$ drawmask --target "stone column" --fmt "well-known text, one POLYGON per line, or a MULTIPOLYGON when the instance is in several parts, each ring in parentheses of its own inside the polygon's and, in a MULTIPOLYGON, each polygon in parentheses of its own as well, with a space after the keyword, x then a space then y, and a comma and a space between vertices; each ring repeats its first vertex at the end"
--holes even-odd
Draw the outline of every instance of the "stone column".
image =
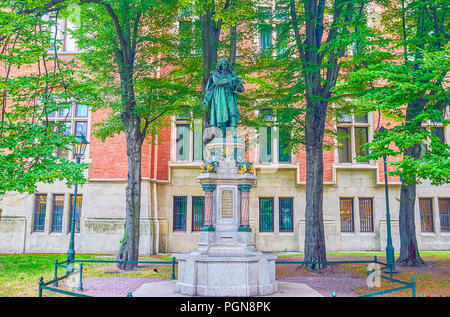
POLYGON ((241 184, 243 185, 238 185, 241 195, 241 207, 240 222, 240 226, 238 230, 238 231, 243 232, 251 232, 251 229, 249 225, 249 192, 252 187, 252 185, 246 184, 241 184))
POLYGON ((202 231, 215 231, 215 229, 212 223, 213 213, 213 194, 216 187, 216 185, 212 184, 204 184, 202 185, 204 192, 205 190, 205 220, 204 225, 202 229, 202 231))

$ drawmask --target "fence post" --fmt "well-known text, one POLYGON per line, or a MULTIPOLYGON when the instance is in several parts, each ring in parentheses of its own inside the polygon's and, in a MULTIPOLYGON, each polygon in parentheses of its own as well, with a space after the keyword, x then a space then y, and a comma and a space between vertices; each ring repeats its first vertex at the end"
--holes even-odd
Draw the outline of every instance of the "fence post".
POLYGON ((412 297, 416 297, 416 281, 414 276, 411 277, 411 281, 412 287, 411 285, 412 291, 412 297))
POLYGON ((42 286, 44 282, 43 283, 43 279, 42 275, 39 279, 38 285, 39 285, 38 297, 42 297, 42 286))
POLYGON ((174 280, 175 278, 175 257, 173 257, 172 260, 172 274, 171 279, 174 280))
POLYGON ((54 278, 55 282, 52 285, 56 287, 58 286, 58 281, 56 281, 58 277, 57 274, 58 276, 58 260, 56 257, 55 261, 55 265, 54 278))
POLYGON ((80 269, 79 284, 77 290, 79 291, 83 291, 82 281, 83 267, 83 263, 80 263, 80 269))

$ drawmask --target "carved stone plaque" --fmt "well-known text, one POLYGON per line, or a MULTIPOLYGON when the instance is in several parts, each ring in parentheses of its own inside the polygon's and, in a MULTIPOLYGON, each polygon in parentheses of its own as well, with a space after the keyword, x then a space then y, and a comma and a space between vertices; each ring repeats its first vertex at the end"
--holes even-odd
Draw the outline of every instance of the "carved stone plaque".
POLYGON ((232 218, 233 216, 233 191, 231 190, 222 190, 221 193, 221 218, 232 218))

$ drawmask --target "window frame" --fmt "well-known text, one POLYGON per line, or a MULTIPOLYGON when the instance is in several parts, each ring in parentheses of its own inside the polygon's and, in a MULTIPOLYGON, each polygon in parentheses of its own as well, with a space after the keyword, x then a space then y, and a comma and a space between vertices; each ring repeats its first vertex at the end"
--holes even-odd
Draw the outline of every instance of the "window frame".
POLYGON ((48 195, 43 193, 39 193, 35 194, 34 204, 33 215, 33 232, 44 232, 45 230, 45 222, 47 205, 47 201, 48 195), (39 205, 39 197, 41 196, 45 197, 45 204, 43 209, 38 209, 39 205), (42 224, 39 223, 40 220, 42 220, 42 224))
POLYGON ((424 233, 434 233, 435 231, 434 219, 433 202, 434 199, 431 197, 420 197, 418 198, 419 210, 419 216, 421 232, 424 233), (422 208, 423 204, 420 203, 425 201, 428 201, 430 209, 429 208, 430 213, 424 214, 424 210, 422 208), (430 230, 424 226, 424 222, 428 225, 432 224, 431 225, 431 230, 430 230), (429 221, 424 221, 426 216, 428 218, 427 220, 429 221))
MULTIPOLYGON (((77 193, 77 200, 80 199, 80 205, 77 201, 77 208, 75 211, 75 233, 80 233, 81 231, 81 219, 83 203, 83 194, 77 193), (78 218, 77 216, 78 213, 78 218)), ((68 233, 71 233, 71 229, 72 215, 73 209, 74 195, 73 193, 69 195, 69 210, 68 215, 69 213, 68 224, 68 233)))
POLYGON ((259 220, 259 232, 262 233, 266 232, 271 233, 275 232, 274 231, 274 197, 259 197, 259 208, 258 212, 259 220), (263 225, 262 227, 263 222, 262 209, 262 205, 261 204, 263 200, 266 200, 271 201, 271 214, 270 212, 271 218, 271 226, 270 230, 266 229, 263 230, 263 225))
POLYGON ((204 157, 203 134, 204 130, 203 127, 203 123, 201 119, 195 119, 190 123, 190 118, 192 115, 192 113, 188 113, 186 117, 179 115, 172 117, 172 135, 173 145, 171 145, 171 153, 172 161, 179 164, 186 164, 199 163, 203 162, 204 157), (188 125, 188 139, 187 143, 188 147, 188 154, 186 160, 182 160, 178 159, 178 125, 188 125), (198 159, 198 148, 200 148, 201 154, 201 159, 198 159), (199 132, 201 137, 197 136, 199 132), (195 143, 201 140, 198 144, 195 143), (200 132, 198 130, 200 126, 200 132))
POLYGON ((440 231, 443 232, 450 233, 450 198, 444 197, 438 197, 439 220, 440 227, 440 231), (445 205, 447 205, 447 214, 445 215, 446 217, 447 227, 444 227, 443 224, 443 219, 442 215, 444 214, 442 210, 443 208, 441 207, 445 204, 443 203, 446 202, 445 205))
POLYGON ((172 230, 174 232, 186 232, 187 228, 187 196, 172 196, 172 205, 173 203, 172 210, 173 217, 172 230), (177 214, 180 214, 175 212, 175 207, 178 205, 174 202, 179 198, 183 198, 184 200, 184 217, 182 213, 181 221, 182 219, 182 227, 180 228, 178 224, 178 220, 181 218, 177 218, 177 214))
MULTIPOLYGON (((258 164, 265 165, 284 165, 293 164, 293 154, 290 150, 288 156, 288 161, 280 161, 280 147, 282 146, 281 137, 280 131, 284 130, 275 125, 267 125, 258 129, 257 133, 256 160, 258 164), (270 161, 264 161, 261 159, 262 151, 262 141, 265 141, 267 144, 267 138, 262 137, 262 135, 268 135, 266 131, 262 132, 262 129, 267 129, 270 128, 271 139, 270 140, 270 161)), ((267 120, 271 122, 277 122, 277 116, 271 112, 267 114, 263 114, 263 110, 264 111, 269 109, 263 109, 262 111, 258 111, 256 115, 265 115, 269 118, 267 120)))
POLYGON ((294 197, 278 197, 279 203, 279 232, 281 233, 288 232, 286 233, 293 232, 294 232, 294 197), (290 214, 287 215, 290 219, 291 228, 289 229, 282 229, 282 223, 284 223, 284 221, 282 221, 282 216, 284 215, 282 211, 282 201, 290 201, 291 203, 290 210, 290 214))
POLYGON ((53 194, 52 197, 51 221, 50 232, 55 233, 62 233, 63 229, 64 206, 65 204, 65 195, 63 194, 53 194), (56 202, 56 198, 58 197, 62 197, 62 202, 61 211, 59 217, 59 223, 57 227, 55 224, 55 214, 56 208, 55 210, 56 202), (56 228, 54 227, 58 228, 60 229, 54 229, 56 228))
POLYGON ((360 226, 360 232, 365 233, 373 233, 374 231, 374 198, 372 197, 358 197, 359 220, 360 226), (362 204, 360 203, 365 200, 370 200, 370 215, 368 216, 363 216, 362 211, 362 204), (367 226, 367 221, 365 221, 363 226, 363 218, 365 219, 369 219, 368 223, 370 224, 368 225, 367 226), (369 226, 369 230, 365 229, 369 226))
POLYGON ((355 233, 355 224, 354 217, 355 219, 354 212, 354 202, 355 198, 353 197, 339 197, 339 206, 340 232, 343 233, 355 233), (346 229, 344 231, 343 229, 343 223, 342 204, 343 200, 351 200, 351 229, 344 228, 346 229))
POLYGON ((339 129, 344 129, 344 128, 349 130, 349 137, 344 139, 349 143, 350 148, 346 151, 351 155, 349 161, 345 162, 341 162, 341 158, 340 139, 338 135, 336 138, 336 157, 335 162, 342 165, 369 164, 373 164, 372 160, 366 161, 358 161, 356 158, 357 154, 356 141, 356 129, 365 128, 367 132, 367 143, 372 142, 373 133, 371 128, 372 126, 372 113, 368 113, 361 115, 353 113, 349 114, 340 114, 350 119, 348 121, 344 121, 340 118, 336 118, 335 122, 336 132, 338 133, 339 129), (360 116, 366 116, 368 122, 357 122, 356 117, 360 116))
POLYGON ((192 221, 191 230, 192 232, 196 232, 201 231, 204 225, 205 217, 205 196, 192 196, 192 221), (203 201, 201 216, 201 221, 197 223, 198 218, 195 216, 196 212, 196 207, 199 207, 197 204, 197 206, 195 205, 195 201, 199 199, 203 201))

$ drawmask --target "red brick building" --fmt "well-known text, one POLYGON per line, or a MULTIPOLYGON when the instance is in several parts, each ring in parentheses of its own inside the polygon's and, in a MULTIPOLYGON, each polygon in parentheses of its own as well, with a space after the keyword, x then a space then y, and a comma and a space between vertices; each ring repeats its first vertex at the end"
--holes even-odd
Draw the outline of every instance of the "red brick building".
MULTIPOLYGON (((202 136, 201 125, 191 125, 182 117, 172 117, 152 142, 146 140, 142 147, 142 183, 140 252, 144 254, 163 252, 188 252, 196 247, 202 222, 204 192, 195 179, 201 172, 202 158, 202 136)), ((324 152, 324 222, 327 251, 384 251, 386 244, 386 218, 383 165, 381 160, 364 163, 358 162, 353 158, 362 152, 361 145, 372 139, 378 122, 377 113, 370 113, 366 116, 348 115, 328 124, 349 138, 334 141, 334 148, 324 152)), ((306 162, 304 149, 300 148, 296 155, 283 152, 283 140, 276 126, 248 132, 249 144, 247 159, 255 164, 258 183, 250 192, 250 223, 258 249, 265 251, 304 251, 306 162)), ((68 132, 75 134, 79 131, 88 134, 90 143, 83 161, 90 164, 86 174, 88 181, 79 191, 75 245, 77 253, 116 253, 123 235, 125 216, 125 191, 127 180, 127 161, 124 133, 103 142, 91 135, 92 126, 106 117, 104 112, 91 112, 81 105, 74 104, 67 120, 68 132)), ((68 246, 70 229, 69 222, 73 191, 61 182, 52 184, 39 184, 37 193, 33 195, 10 193, 0 201, 2 212, 0 220, 0 253, 65 252, 68 246)), ((417 241, 421 250, 448 250, 450 245, 450 186, 433 186, 426 182, 417 187, 416 218, 417 241)), ((389 177, 390 206, 394 247, 399 250, 398 220, 400 179, 396 177, 389 177)), ((59 54, 70 56, 76 53, 76 48, 69 38, 64 38, 64 48, 59 54)), ((449 127, 437 126, 443 140, 450 140, 449 127)), ((52 120, 63 120, 67 113, 56 113, 52 120)), ((273 35, 259 34, 255 40, 260 46, 264 37, 273 35)))

